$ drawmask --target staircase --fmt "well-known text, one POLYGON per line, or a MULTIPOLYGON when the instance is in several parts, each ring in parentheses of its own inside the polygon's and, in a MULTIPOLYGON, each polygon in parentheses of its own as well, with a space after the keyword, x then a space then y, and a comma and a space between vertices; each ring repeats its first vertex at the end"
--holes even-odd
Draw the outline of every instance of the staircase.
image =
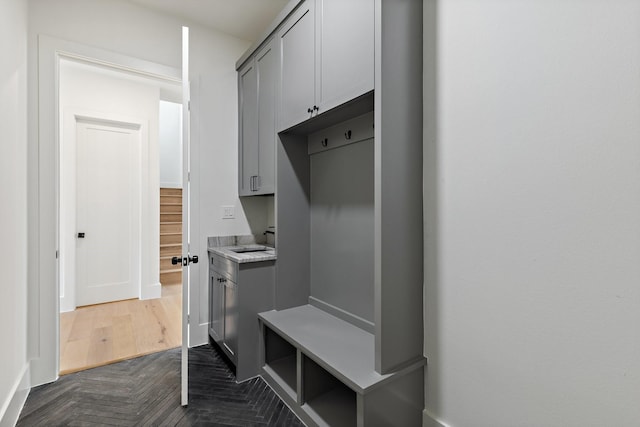
POLYGON ((175 256, 181 257, 182 247, 182 189, 170 188, 160 188, 160 281, 161 285, 180 284, 182 281, 182 270, 181 265, 171 265, 171 258, 175 256))

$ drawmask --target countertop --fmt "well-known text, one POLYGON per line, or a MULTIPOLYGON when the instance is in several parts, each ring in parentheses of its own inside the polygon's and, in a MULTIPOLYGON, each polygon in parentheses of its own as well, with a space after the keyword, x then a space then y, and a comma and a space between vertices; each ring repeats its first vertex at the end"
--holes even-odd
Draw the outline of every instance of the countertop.
POLYGON ((232 250, 241 248, 245 249, 265 245, 248 244, 250 245, 223 246, 217 247, 208 246, 208 251, 211 253, 216 254, 237 263, 244 263, 277 260, 276 248, 270 248, 266 251, 246 252, 239 253, 232 250))

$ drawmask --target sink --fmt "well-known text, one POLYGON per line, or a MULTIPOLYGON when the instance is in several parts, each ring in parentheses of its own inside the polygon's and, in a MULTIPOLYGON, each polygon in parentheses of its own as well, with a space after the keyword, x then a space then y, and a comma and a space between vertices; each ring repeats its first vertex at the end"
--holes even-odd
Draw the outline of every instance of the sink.
POLYGON ((229 248, 232 252, 239 253, 255 252, 259 252, 266 251, 271 249, 270 247, 262 246, 247 246, 243 247, 229 248))

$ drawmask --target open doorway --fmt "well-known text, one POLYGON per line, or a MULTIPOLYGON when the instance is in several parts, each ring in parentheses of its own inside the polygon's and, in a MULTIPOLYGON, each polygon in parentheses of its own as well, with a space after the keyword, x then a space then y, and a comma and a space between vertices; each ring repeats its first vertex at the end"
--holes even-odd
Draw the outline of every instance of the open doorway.
MULTIPOLYGON (((160 187, 166 184, 163 174, 163 143, 166 152, 166 132, 161 125, 162 103, 181 100, 180 82, 162 80, 83 61, 61 59, 59 68, 60 190, 59 208, 60 266, 60 375, 180 346, 182 297, 181 280, 163 286, 160 271, 162 260, 160 187)), ((181 153, 181 140, 173 141, 174 149, 181 153)), ((181 155, 174 158, 181 177, 181 155)), ((172 183, 173 188, 179 190, 181 178, 172 183)), ((182 110, 176 110, 179 126, 182 110)), ((177 118, 167 118, 165 110, 164 124, 177 118)), ((178 125, 177 137, 182 136, 178 125)))

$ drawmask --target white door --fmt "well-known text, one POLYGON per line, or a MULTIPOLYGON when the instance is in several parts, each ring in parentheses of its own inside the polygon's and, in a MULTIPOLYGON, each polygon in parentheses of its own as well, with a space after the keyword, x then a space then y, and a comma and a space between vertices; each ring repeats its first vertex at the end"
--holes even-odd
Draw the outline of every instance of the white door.
POLYGON ((76 305, 81 306, 138 297, 140 284, 140 218, 140 175, 139 171, 140 155, 140 132, 139 125, 125 123, 78 121, 76 126, 77 166, 77 222, 76 305))
POLYGON ((181 362, 181 404, 185 407, 188 403, 188 348, 189 326, 189 303, 190 285, 189 266, 191 262, 190 245, 190 231, 189 227, 190 213, 190 113, 189 58, 189 27, 183 27, 182 40, 182 78, 183 100, 183 123, 182 127, 183 137, 183 210, 182 214, 183 240, 182 256, 183 270, 182 316, 182 339, 181 362))

